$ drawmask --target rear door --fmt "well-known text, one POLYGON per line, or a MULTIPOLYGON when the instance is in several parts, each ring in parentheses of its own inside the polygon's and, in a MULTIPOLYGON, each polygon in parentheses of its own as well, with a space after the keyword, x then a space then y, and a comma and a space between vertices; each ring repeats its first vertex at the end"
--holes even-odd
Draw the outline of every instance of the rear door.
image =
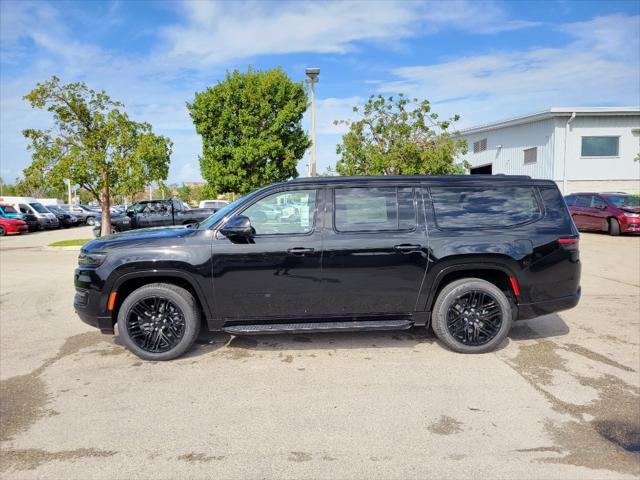
POLYGON ((575 224, 578 228, 583 229, 588 229, 592 228, 588 214, 588 208, 590 207, 591 199, 591 195, 576 195, 575 205, 572 209, 572 215, 575 224))
POLYGON ((378 186, 337 186, 327 190, 327 213, 323 238, 324 251, 322 265, 322 279, 326 314, 343 316, 373 314, 401 314, 414 312, 422 282, 427 268, 428 244, 423 215, 417 215, 421 208, 421 198, 417 189, 410 185, 389 186, 385 184, 378 186))

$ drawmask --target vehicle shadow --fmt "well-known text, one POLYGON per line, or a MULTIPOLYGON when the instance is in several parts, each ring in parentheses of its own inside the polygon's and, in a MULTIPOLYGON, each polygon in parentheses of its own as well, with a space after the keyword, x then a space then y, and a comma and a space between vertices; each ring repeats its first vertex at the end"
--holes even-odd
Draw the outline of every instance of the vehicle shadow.
MULTIPOLYGON (((246 351, 293 351, 380 348, 397 348, 408 349, 423 344, 429 345, 439 343, 433 332, 422 327, 415 327, 407 330, 385 331, 355 331, 349 332, 251 335, 240 335, 236 336, 220 332, 202 332, 194 348, 187 353, 184 358, 201 356, 222 349, 226 349, 237 352, 246 351)), ((511 341, 518 341, 561 336, 569 334, 569 327, 556 313, 528 320, 514 322, 507 340, 500 345, 499 349, 505 348, 511 341)))
POLYGON ((515 341, 554 337, 567 335, 570 330, 568 326, 558 314, 554 313, 527 320, 523 320, 514 322, 510 332, 508 338, 515 341))

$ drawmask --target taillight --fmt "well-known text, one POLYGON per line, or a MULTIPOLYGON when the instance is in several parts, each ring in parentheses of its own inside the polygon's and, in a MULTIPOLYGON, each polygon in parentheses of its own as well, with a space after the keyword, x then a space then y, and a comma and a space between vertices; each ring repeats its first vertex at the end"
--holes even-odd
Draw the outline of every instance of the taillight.
POLYGON ((559 238, 558 241, 560 245, 563 249, 568 250, 577 251, 579 248, 579 238, 577 237, 568 237, 564 238, 559 238))

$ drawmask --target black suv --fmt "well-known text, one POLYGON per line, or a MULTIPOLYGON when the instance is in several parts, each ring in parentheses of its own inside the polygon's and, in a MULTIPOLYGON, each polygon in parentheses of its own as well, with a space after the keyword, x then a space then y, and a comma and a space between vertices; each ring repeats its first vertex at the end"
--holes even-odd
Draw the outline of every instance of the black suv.
POLYGON ((201 328, 238 335, 293 332, 408 329, 413 326, 431 326, 442 343, 459 353, 491 352, 505 339, 514 320, 524 319, 574 307, 580 299, 580 268, 577 231, 555 182, 520 176, 401 176, 397 177, 335 177, 303 178, 262 188, 226 206, 199 224, 127 232, 94 240, 83 247, 75 275, 75 309, 84 321, 106 333, 113 333, 117 321, 122 342, 141 359, 165 360, 180 356, 192 346, 201 328))

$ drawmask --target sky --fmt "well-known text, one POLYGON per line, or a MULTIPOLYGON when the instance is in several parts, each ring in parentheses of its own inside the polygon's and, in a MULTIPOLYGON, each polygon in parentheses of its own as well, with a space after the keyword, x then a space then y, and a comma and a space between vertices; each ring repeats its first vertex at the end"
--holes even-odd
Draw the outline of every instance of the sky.
MULTIPOLYGON (((185 107, 196 93, 216 84, 229 70, 266 69, 280 66, 295 81, 303 81, 305 67, 320 67, 320 81, 316 87, 318 172, 336 164, 336 147, 346 127, 333 125, 334 120, 354 119, 352 109, 373 94, 395 95, 401 93, 430 101, 440 117, 460 114, 458 129, 553 107, 580 106, 640 106, 640 0, 578 1, 559 0, 510 2, 462 0, 434 1, 251 2, 161 1, 22 1, 0 0, 0 175, 10 183, 31 163, 22 129, 51 127, 50 114, 32 109, 22 98, 38 83, 56 75, 65 83, 82 81, 122 102, 133 119, 151 123, 155 132, 168 136, 174 143, 169 182, 201 181, 198 159, 202 144, 185 107)), ((308 153, 297 166, 301 176, 307 173, 308 153)), ((303 120, 304 129, 311 130, 308 113, 303 120)))

